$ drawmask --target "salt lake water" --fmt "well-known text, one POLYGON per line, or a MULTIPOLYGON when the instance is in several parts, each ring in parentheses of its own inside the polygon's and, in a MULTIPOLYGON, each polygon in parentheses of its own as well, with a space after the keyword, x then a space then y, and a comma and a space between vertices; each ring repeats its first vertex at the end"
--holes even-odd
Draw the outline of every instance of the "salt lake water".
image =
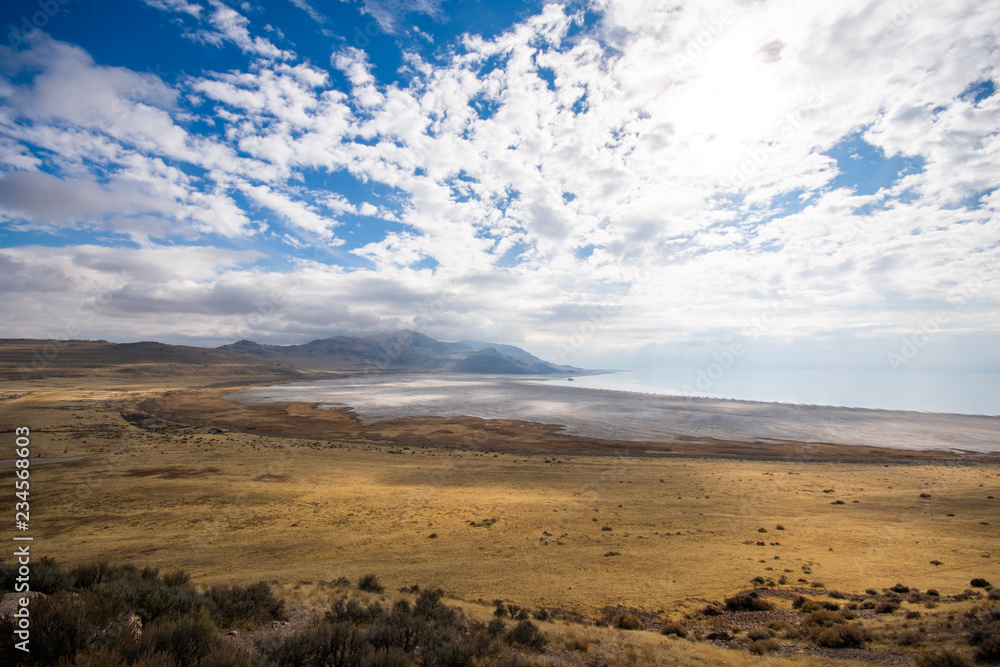
MULTIPOLYGON (((574 378, 573 385, 580 387, 670 395, 682 395, 769 402, 980 415, 1000 415, 1000 373, 951 373, 761 370, 729 369, 721 373, 712 368, 703 370, 679 369, 629 370, 574 378)), ((567 382, 563 378, 540 382, 567 382)))
MULTIPOLYGON (((368 376, 296 383, 241 390, 228 397, 245 403, 304 402, 317 404, 322 408, 349 408, 365 423, 405 417, 472 417, 521 420, 556 425, 566 434, 630 441, 672 441, 682 436, 766 442, 784 440, 911 449, 1000 453, 1000 417, 801 404, 804 398, 813 397, 844 403, 849 397, 848 388, 861 379, 843 384, 842 393, 787 394, 799 404, 758 400, 780 396, 773 387, 748 385, 746 389, 757 400, 671 395, 650 391, 659 387, 672 388, 662 375, 650 380, 625 374, 566 377, 446 374, 428 375, 368 376)), ((871 400, 901 402, 869 392, 871 400)), ((808 388, 809 382, 803 379, 800 385, 808 388)), ((969 410, 971 402, 960 404, 969 410)))

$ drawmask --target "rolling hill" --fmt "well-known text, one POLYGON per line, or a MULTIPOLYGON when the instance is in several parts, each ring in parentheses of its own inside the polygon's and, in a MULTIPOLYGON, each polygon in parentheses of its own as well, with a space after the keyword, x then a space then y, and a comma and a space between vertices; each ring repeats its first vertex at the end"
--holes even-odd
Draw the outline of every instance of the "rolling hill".
POLYGON ((304 370, 406 372, 439 372, 513 374, 546 374, 579 372, 574 367, 552 364, 514 346, 476 341, 442 342, 413 331, 402 330, 397 332, 377 334, 362 337, 338 336, 316 340, 300 345, 266 345, 247 340, 219 347, 219 350, 237 352, 304 370))

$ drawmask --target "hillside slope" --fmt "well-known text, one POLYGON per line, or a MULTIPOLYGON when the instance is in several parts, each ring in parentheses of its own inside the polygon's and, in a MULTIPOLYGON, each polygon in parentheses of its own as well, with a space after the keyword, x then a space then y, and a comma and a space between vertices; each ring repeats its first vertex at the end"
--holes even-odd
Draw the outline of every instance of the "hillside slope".
POLYGON ((359 337, 338 336, 316 340, 300 345, 263 345, 252 341, 244 340, 217 349, 243 353, 304 370, 350 371, 440 372, 512 374, 537 374, 574 373, 581 369, 549 363, 517 347, 476 341, 442 342, 413 331, 404 330, 359 337))

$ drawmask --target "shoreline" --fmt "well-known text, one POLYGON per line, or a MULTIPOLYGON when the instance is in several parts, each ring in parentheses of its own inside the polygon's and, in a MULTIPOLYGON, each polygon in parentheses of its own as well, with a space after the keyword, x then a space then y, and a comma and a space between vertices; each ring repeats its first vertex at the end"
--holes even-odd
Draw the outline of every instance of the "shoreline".
POLYGON ((257 435, 322 440, 351 440, 362 443, 412 448, 439 448, 507 455, 638 457, 647 458, 721 459, 768 462, 832 462, 861 464, 1000 463, 998 454, 967 451, 919 450, 784 439, 770 441, 726 439, 686 435, 668 441, 642 441, 593 438, 564 433, 561 425, 508 419, 486 419, 475 417, 413 417, 389 419, 366 424, 349 408, 321 407, 320 403, 295 402, 243 403, 226 398, 233 388, 215 388, 174 394, 148 399, 141 404, 141 409, 160 420, 181 421, 200 427, 223 427, 257 435))
POLYGON ((244 404, 301 403, 350 411, 358 422, 368 427, 405 419, 474 419, 543 424, 557 436, 631 444, 630 449, 642 443, 679 444, 737 442, 755 446, 793 442, 801 446, 826 446, 922 452, 939 451, 956 456, 1000 456, 1000 417, 991 416, 844 407, 666 395, 525 381, 533 378, 502 376, 468 376, 446 375, 383 375, 307 381, 238 389, 225 397, 244 404))

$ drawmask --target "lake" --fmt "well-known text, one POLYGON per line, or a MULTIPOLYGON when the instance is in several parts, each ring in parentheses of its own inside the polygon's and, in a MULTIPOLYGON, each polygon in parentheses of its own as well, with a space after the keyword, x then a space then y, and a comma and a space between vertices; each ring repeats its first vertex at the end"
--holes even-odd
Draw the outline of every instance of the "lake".
POLYGON ((532 376, 443 374, 435 375, 368 376, 281 385, 237 391, 228 397, 246 403, 287 402, 317 403, 322 407, 350 408, 365 423, 403 417, 473 417, 520 420, 559 425, 566 434, 634 441, 671 441, 683 436, 753 441, 788 440, 910 449, 980 452, 1000 452, 1000 417, 796 404, 669 395, 584 386, 598 381, 609 382, 607 376, 591 376, 569 379, 532 376))

